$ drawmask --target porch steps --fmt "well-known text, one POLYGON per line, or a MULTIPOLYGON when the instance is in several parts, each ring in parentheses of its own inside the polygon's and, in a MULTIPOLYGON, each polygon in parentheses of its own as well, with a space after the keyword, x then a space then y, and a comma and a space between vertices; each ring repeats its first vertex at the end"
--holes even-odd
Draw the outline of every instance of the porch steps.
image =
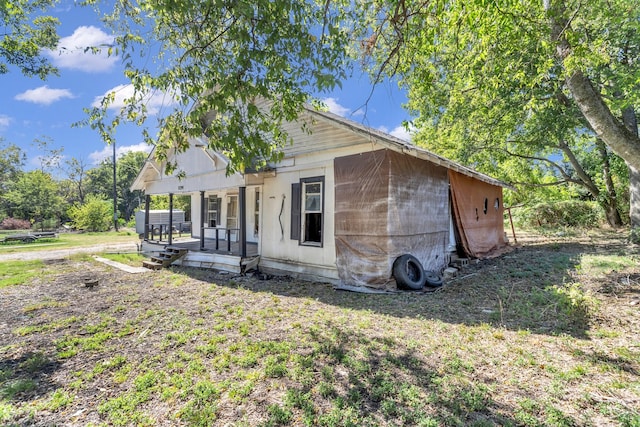
POLYGON ((188 251, 187 249, 173 246, 166 246, 163 251, 156 256, 151 256, 151 259, 143 261, 143 267, 153 270, 158 270, 169 266, 175 261, 186 255, 188 251))

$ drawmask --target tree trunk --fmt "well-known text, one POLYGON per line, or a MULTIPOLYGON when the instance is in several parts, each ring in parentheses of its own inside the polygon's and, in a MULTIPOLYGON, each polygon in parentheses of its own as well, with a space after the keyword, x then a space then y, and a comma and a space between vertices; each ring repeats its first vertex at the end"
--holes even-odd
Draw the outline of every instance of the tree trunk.
MULTIPOLYGON (((598 136, 610 149, 624 160, 629 167, 630 179, 630 219, 632 227, 640 226, 640 139, 638 135, 637 122, 634 126, 629 126, 623 113, 623 120, 619 120, 612 112, 589 78, 582 71, 574 68, 565 69, 568 73, 565 78, 567 86, 581 112, 598 136)), ((551 26, 551 39, 556 45, 556 56, 564 65, 573 52, 573 48, 565 36, 565 31, 570 28, 571 22, 567 19, 564 0, 556 0, 551 4, 552 0, 543 0, 543 4, 549 18, 551 26)))
POLYGON ((617 206, 617 195, 611 175, 609 158, 609 154, 604 143, 598 139, 595 143, 602 161, 603 169, 603 179, 605 183, 606 191, 606 198, 600 202, 605 210, 607 220, 610 226, 617 228, 623 225, 622 219, 617 206))
MULTIPOLYGON (((640 168, 635 167, 628 162, 627 163, 629 171, 629 178, 630 186, 629 190, 630 200, 630 210, 629 215, 631 228, 640 227, 640 168)), ((638 122, 634 107, 631 106, 624 109, 622 113, 624 125, 631 132, 638 136, 638 122)))
POLYGON ((630 222, 631 228, 635 228, 640 227, 640 171, 634 168, 627 163, 629 171, 629 176, 630 186, 629 190, 630 196, 630 212, 629 210, 630 222))
POLYGON ((640 170, 640 138, 632 132, 620 121, 613 115, 602 99, 600 94, 596 91, 588 78, 581 71, 575 71, 567 80, 567 85, 583 115, 588 121, 596 133, 611 149, 615 153, 623 159, 628 164, 636 169, 640 170))

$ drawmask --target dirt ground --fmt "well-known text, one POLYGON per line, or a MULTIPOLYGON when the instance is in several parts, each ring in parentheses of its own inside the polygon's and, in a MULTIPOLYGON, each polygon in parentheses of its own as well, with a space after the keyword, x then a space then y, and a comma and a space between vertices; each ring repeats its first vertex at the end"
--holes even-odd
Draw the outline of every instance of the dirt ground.
MULTIPOLYGON (((243 318, 253 318, 247 324, 249 338, 277 341, 305 340, 312 335, 297 336, 295 328, 305 328, 307 324, 326 324, 346 316, 351 320, 340 329, 369 343, 386 337, 403 347, 424 349, 417 359, 438 374, 446 364, 442 354, 459 354, 464 348, 475 371, 464 380, 492 383, 481 409, 458 413, 439 400, 421 408, 438 425, 634 425, 640 421, 640 261, 638 248, 627 243, 620 232, 544 236, 519 234, 519 246, 497 258, 472 262, 440 289, 380 296, 337 291, 327 284, 297 282, 286 277, 263 280, 253 275, 239 276, 198 269, 177 269, 139 274, 130 274, 90 260, 72 260, 62 254, 46 256, 47 273, 28 284, 0 288, 0 385, 4 385, 4 400, 0 402, 0 423, 4 404, 7 425, 195 425, 184 414, 190 397, 178 394, 166 400, 154 395, 121 420, 107 402, 136 389, 130 376, 120 382, 97 371, 117 354, 133 366, 157 366, 167 368, 157 357, 173 358, 176 350, 166 344, 177 330, 217 330, 222 319, 206 313, 229 313, 238 322, 225 332, 228 342, 241 343, 243 318), (561 411, 568 423, 549 423, 550 410, 530 410, 531 423, 521 413, 528 398, 561 411), (475 349, 472 340, 440 348, 449 337, 472 333, 497 341, 475 349), (100 324, 109 335, 106 346, 84 347, 81 339, 97 337, 100 324), (577 383, 567 380, 556 372, 582 365, 586 371, 577 383), (612 374, 601 367, 609 365, 623 386, 603 389, 598 383, 612 374), (514 353, 511 340, 535 361, 535 366, 521 366, 514 353), (284 300, 288 305, 257 330, 258 319, 284 300), (424 340, 405 331, 423 331, 428 327, 442 334, 424 340), (56 392, 73 395, 72 402, 55 407, 56 392), (31 381, 26 389, 9 392, 8 387, 26 378, 31 381), (602 266, 599 255, 613 256, 612 266, 602 266), (572 283, 580 284, 576 291, 553 291, 572 283), (551 393, 554 381, 561 383, 563 396, 551 393), (635 265, 615 265, 616 256, 623 260, 635 259, 635 265), (408 328, 401 334, 393 330, 396 320, 408 328), (491 361, 477 361, 479 356, 494 352, 491 361), (183 329, 184 319, 201 319, 183 329), (98 281, 95 287, 84 286, 88 278, 98 281), (588 268, 585 256, 596 259, 588 268), (34 355, 43 360, 33 368, 34 355), (442 348, 440 356, 427 349, 442 348), (129 418, 141 412, 148 418, 129 418), (514 366, 519 366, 522 373, 515 375, 514 366), (590 424, 580 412, 589 413, 590 424), (352 320, 362 312, 362 320, 352 320), (62 354, 75 349, 78 354, 62 354), (69 337, 80 337, 72 344, 69 337), (632 422, 624 424, 623 415, 632 422), (477 380, 481 371, 485 380, 477 380)), ((266 410, 283 392, 273 390, 275 381, 258 380, 246 402, 219 401, 215 425, 267 425, 274 415, 266 410)), ((392 421, 381 408, 361 408, 360 421, 383 425, 412 425, 412 422, 392 421)), ((332 403, 309 384, 308 391, 314 400, 317 422, 332 403)), ((314 346, 303 344, 291 352, 309 353, 314 346)), ((292 375, 281 386, 302 387, 292 375)), ((336 395, 350 386, 335 379, 336 395)), ((358 353, 354 343, 344 343, 347 354, 358 353)), ((282 424, 303 425, 301 418, 293 418, 282 424)), ((430 391, 419 380, 414 382, 426 395, 430 391)), ((293 405, 294 414, 305 412, 293 405)), ((180 350, 188 353, 188 341, 180 350)), ((463 369, 450 375, 466 375, 463 369)), ((188 335, 195 342, 203 337, 188 335)), ((206 366, 215 359, 203 359, 206 366)))

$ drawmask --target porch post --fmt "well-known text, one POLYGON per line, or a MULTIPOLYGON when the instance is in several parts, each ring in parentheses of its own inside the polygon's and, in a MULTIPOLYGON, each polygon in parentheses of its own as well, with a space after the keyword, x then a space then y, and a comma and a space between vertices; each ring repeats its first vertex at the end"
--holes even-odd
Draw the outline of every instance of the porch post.
POLYGON ((172 245, 173 224, 173 193, 169 193, 169 216, 168 245, 172 245))
POLYGON ((239 236, 240 254, 241 258, 245 258, 247 254, 247 236, 246 229, 247 225, 246 216, 246 187, 243 186, 239 188, 239 236))
POLYGON ((144 226, 144 241, 148 241, 149 237, 149 223, 150 217, 149 213, 150 207, 150 195, 146 194, 145 197, 145 205, 144 226))
POLYGON ((205 250, 204 242, 205 222, 205 193, 204 191, 200 191, 200 220, 201 218, 200 227, 200 250, 203 251, 205 250))

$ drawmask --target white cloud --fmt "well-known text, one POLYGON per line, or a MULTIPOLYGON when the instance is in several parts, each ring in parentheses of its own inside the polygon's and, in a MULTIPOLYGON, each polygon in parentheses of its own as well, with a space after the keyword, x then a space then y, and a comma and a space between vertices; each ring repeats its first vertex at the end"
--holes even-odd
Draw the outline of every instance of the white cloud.
POLYGON ((322 99, 322 101, 328 108, 330 112, 340 116, 345 117, 350 113, 350 109, 339 104, 337 98, 330 97, 322 99))
POLYGON ((400 125, 391 130, 390 131, 387 127, 383 126, 378 127, 378 130, 408 142, 410 142, 412 137, 411 132, 407 130, 404 126, 400 125))
MULTIPOLYGON (((126 146, 120 146, 116 145, 116 159, 123 155, 129 152, 136 152, 140 151, 149 153, 153 147, 143 142, 138 144, 126 146)), ((94 165, 100 164, 103 160, 107 159, 111 159, 113 155, 113 146, 106 146, 100 151, 95 151, 88 156, 94 165)))
POLYGON ((108 56, 108 49, 113 43, 114 37, 93 26, 79 26, 71 36, 61 38, 55 51, 49 50, 45 51, 57 67, 61 68, 74 69, 90 73, 97 72, 108 72, 118 60, 118 56, 108 56))
POLYGON ((364 117, 366 114, 365 109, 366 108, 362 107, 351 113, 351 116, 357 117, 358 116, 364 117))
POLYGON ((12 118, 8 116, 0 114, 0 129, 3 129, 9 126, 12 121, 12 118))
MULTIPOLYGON (((125 100, 134 97, 134 87, 130 85, 119 85, 109 90, 102 95, 95 97, 91 107, 99 107, 103 99, 113 92, 114 95, 114 101, 109 105, 109 109, 119 111, 125 106, 125 100)), ((154 115, 158 113, 162 107, 167 107, 176 103, 174 97, 159 91, 153 91, 143 95, 142 102, 146 107, 148 115, 154 115)))
POLYGON ((400 139, 407 141, 411 141, 412 135, 411 137, 411 132, 407 131, 407 129, 403 126, 398 126, 391 130, 390 135, 394 136, 400 139))
POLYGON ((37 104, 48 105, 52 104, 52 103, 64 98, 72 98, 74 97, 71 91, 67 89, 52 89, 45 85, 37 88, 28 90, 15 96, 16 100, 29 102, 37 104))

